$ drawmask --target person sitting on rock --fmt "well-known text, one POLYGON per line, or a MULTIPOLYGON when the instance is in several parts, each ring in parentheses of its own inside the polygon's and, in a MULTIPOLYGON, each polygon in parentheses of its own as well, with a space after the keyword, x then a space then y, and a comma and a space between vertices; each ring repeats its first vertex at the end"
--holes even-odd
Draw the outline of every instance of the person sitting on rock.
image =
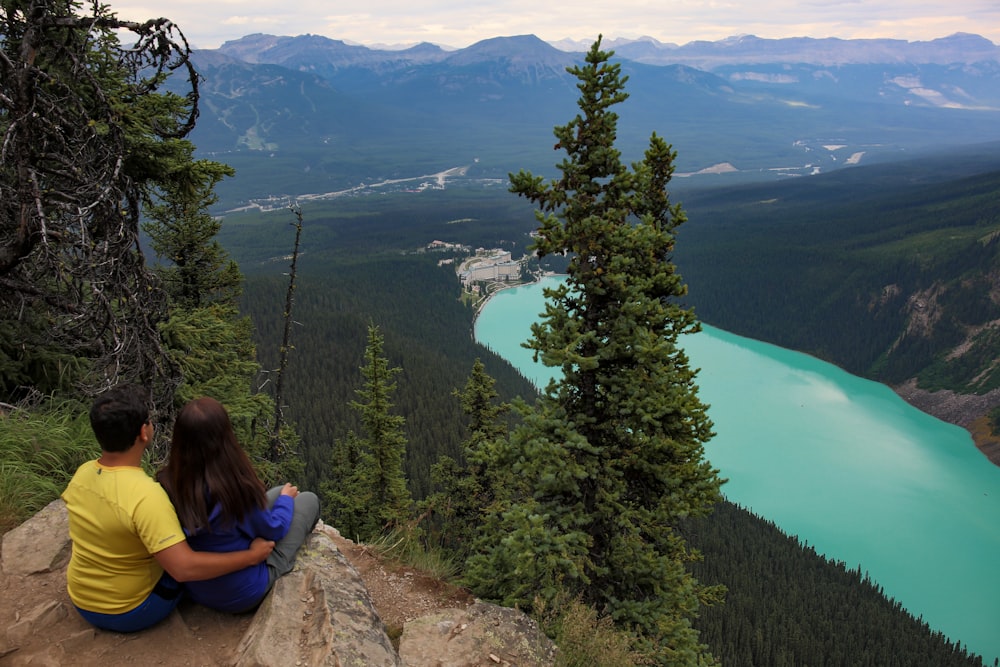
POLYGON ((260 563, 272 553, 274 542, 264 539, 248 541, 241 550, 223 554, 193 551, 187 542, 173 506, 163 488, 141 469, 142 454, 154 437, 145 389, 134 385, 120 385, 97 397, 89 413, 91 425, 102 452, 100 458, 81 464, 61 496, 67 505, 72 551, 67 571, 67 587, 70 598, 83 618, 98 628, 120 632, 133 632, 152 626, 167 616, 179 602, 180 582, 210 579, 260 563))
POLYGON ((266 491, 249 458, 238 442, 226 409, 215 399, 205 397, 191 401, 182 408, 175 422, 168 464, 157 476, 173 502, 190 544, 196 550, 223 552, 245 549, 256 537, 276 540, 275 548, 266 561, 211 580, 190 582, 185 586, 186 592, 195 602, 217 610, 238 613, 252 610, 259 604, 278 578, 293 569, 298 550, 319 520, 319 500, 313 492, 298 492, 297 487, 289 484, 266 491))

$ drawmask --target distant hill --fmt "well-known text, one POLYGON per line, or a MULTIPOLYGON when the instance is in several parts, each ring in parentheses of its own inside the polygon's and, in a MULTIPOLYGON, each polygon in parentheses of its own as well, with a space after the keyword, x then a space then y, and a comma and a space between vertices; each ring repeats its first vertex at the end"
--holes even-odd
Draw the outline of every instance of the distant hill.
MULTIPOLYGON (((910 41, 895 39, 851 39, 798 37, 767 39, 749 35, 739 35, 716 41, 693 41, 683 45, 662 42, 650 37, 635 39, 612 38, 603 40, 605 48, 612 49, 622 58, 653 65, 682 64, 706 70, 722 65, 741 64, 784 63, 827 65, 867 64, 971 64, 987 61, 1000 61, 1000 46, 978 35, 963 33, 927 41, 910 41)), ((444 60, 454 53, 490 49, 505 51, 513 44, 535 45, 524 54, 530 58, 539 52, 537 47, 544 45, 578 57, 588 50, 596 36, 588 40, 565 40, 547 43, 531 35, 491 38, 457 51, 446 50, 434 44, 422 43, 403 49, 391 49, 359 45, 314 35, 303 35, 295 37, 254 34, 224 43, 219 50, 237 58, 251 62, 286 64, 310 52, 321 61, 328 61, 333 53, 341 63, 376 62, 388 61, 417 63, 444 60)))
MULTIPOLYGON (((583 61, 583 53, 560 50, 531 35, 492 38, 452 52, 426 43, 403 50, 372 49, 318 36, 281 37, 257 34, 226 43, 219 50, 197 51, 193 59, 205 78, 201 93, 202 113, 193 139, 202 153, 235 166, 239 175, 218 190, 227 208, 255 199, 337 191, 366 183, 431 174, 463 166, 468 180, 503 178, 521 168, 548 173, 560 156, 552 150, 552 126, 566 122, 577 112, 575 80, 564 70, 583 61)), ((621 108, 619 144, 628 160, 639 156, 653 130, 679 150, 678 172, 694 180, 720 184, 779 179, 902 157, 916 149, 1000 140, 1000 64, 997 47, 977 36, 956 35, 936 41, 911 43, 892 40, 766 40, 750 37, 672 47, 645 41, 615 44, 632 99, 621 108)))

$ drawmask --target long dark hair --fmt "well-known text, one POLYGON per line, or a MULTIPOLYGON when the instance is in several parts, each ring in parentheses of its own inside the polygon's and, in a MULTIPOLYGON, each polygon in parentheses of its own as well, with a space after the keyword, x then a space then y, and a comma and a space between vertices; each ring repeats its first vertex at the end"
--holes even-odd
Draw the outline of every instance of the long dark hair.
POLYGON ((237 441, 229 416, 223 405, 214 399, 205 397, 188 402, 180 411, 174 425, 170 455, 166 466, 157 476, 173 502, 182 526, 190 533, 209 527, 210 502, 221 504, 224 518, 230 521, 239 521, 255 508, 264 508, 266 504, 265 486, 253 469, 251 461, 237 441))

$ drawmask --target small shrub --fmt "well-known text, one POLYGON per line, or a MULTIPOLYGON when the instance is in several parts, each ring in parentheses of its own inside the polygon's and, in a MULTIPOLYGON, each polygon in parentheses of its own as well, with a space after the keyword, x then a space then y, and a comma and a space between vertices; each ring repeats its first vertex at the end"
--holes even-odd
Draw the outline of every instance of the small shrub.
POLYGON ((615 627, 610 617, 598 615, 597 611, 579 600, 559 600, 550 607, 540 599, 535 601, 536 618, 542 628, 558 647, 559 651, 556 662, 556 667, 629 667, 646 662, 633 649, 633 636, 615 627))
POLYGON ((410 567, 429 577, 445 581, 455 576, 459 570, 454 560, 448 557, 442 550, 425 544, 421 541, 417 529, 399 528, 382 535, 368 544, 369 548, 384 559, 410 567))

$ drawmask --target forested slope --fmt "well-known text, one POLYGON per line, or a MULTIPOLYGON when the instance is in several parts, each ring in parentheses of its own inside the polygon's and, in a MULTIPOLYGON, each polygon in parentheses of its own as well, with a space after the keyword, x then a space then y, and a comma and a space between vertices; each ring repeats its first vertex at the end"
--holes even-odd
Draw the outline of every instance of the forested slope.
POLYGON ((945 388, 965 393, 984 393, 1000 386, 1000 369, 993 363, 1000 355, 1000 165, 989 145, 958 155, 843 170, 819 177, 772 185, 688 192, 684 202, 692 223, 683 229, 676 261, 691 286, 691 299, 703 319, 726 330, 813 354, 859 375, 894 385, 914 377, 928 390, 945 388))
POLYGON ((868 578, 868 573, 829 561, 798 540, 781 532, 775 525, 730 502, 719 504, 711 517, 690 526, 690 541, 704 553, 704 562, 694 566, 696 576, 705 581, 723 581, 729 590, 724 605, 707 609, 696 622, 703 640, 712 647, 713 654, 728 666, 792 667, 797 666, 905 667, 983 664, 981 660, 929 628, 925 622, 906 613, 899 603, 885 597, 882 587, 868 578))
MULTIPOLYGON (((406 469, 412 493, 417 497, 428 495, 430 467, 442 453, 456 458, 465 432, 460 406, 451 393, 463 386, 476 357, 480 357, 505 397, 531 394, 532 385, 492 352, 475 345, 470 334, 471 310, 458 300, 458 287, 453 272, 439 268, 425 257, 393 257, 332 267, 321 273, 307 269, 299 278, 294 314, 296 322, 287 380, 287 416, 297 424, 302 438, 301 453, 307 465, 304 484, 317 489, 330 462, 329 453, 332 441, 358 429, 358 415, 348 406, 363 383, 361 368, 368 324, 375 323, 385 336, 385 354, 391 366, 403 369, 396 379, 398 388, 393 397, 397 413, 406 416, 405 432, 408 438, 406 469)), ((288 282, 277 278, 253 277, 250 281, 247 310, 258 327, 260 357, 265 368, 276 368, 282 321, 280 315, 288 282)))
MULTIPOLYGON (((440 453, 455 454, 465 426, 453 390, 463 385, 475 358, 482 358, 503 397, 530 396, 534 389, 514 369, 471 340, 472 310, 459 301, 460 288, 452 266, 438 266, 441 254, 415 252, 418 247, 434 238, 486 246, 522 247, 534 222, 529 212, 497 195, 432 193, 432 200, 409 194, 400 198, 365 197, 305 210, 304 248, 293 316, 295 324, 286 402, 302 436, 308 486, 317 486, 325 474, 330 443, 356 427, 356 416, 348 406, 362 380, 360 370, 368 323, 377 323, 385 337, 385 352, 391 364, 402 367, 395 399, 398 412, 406 417, 409 443, 406 469, 414 495, 421 498, 429 490, 428 468, 440 453)), ((860 573, 828 562, 766 522, 726 503, 710 518, 690 528, 689 540, 706 554, 698 573, 701 580, 724 583, 730 590, 728 604, 707 611, 697 623, 707 643, 724 664, 745 665, 981 665, 889 600, 860 573)), ((285 292, 291 236, 280 231, 289 212, 280 210, 268 216, 228 219, 222 237, 247 275, 245 309, 254 319, 264 368, 275 368, 285 292)), ((696 212, 681 232, 681 257, 689 257, 702 216, 696 212)), ((703 284, 691 284, 695 298, 703 284)))
MULTIPOLYGON (((533 218, 514 198, 448 197, 442 192, 391 198, 372 196, 306 209, 293 314, 292 346, 286 380, 286 415, 296 423, 302 436, 301 454, 306 462, 306 483, 315 489, 327 470, 331 442, 358 428, 357 415, 348 405, 363 382, 361 371, 368 324, 380 327, 390 365, 402 368, 393 400, 399 413, 405 416, 409 443, 406 470, 414 496, 423 498, 429 491, 429 468, 441 453, 455 457, 465 432, 459 402, 451 393, 464 385, 476 357, 481 358, 503 398, 532 395, 534 387, 503 360, 475 343, 471 334, 472 308, 460 300, 460 284, 453 265, 438 265, 450 255, 422 251, 428 242, 440 238, 473 246, 503 244, 518 253, 533 218), (510 233, 519 226, 524 232, 510 233)), ((257 330, 258 352, 264 369, 277 369, 288 280, 286 254, 291 252, 294 232, 281 230, 291 218, 289 211, 277 211, 268 215, 241 217, 227 223, 222 236, 238 258, 248 278, 243 310, 252 317, 257 330)))

